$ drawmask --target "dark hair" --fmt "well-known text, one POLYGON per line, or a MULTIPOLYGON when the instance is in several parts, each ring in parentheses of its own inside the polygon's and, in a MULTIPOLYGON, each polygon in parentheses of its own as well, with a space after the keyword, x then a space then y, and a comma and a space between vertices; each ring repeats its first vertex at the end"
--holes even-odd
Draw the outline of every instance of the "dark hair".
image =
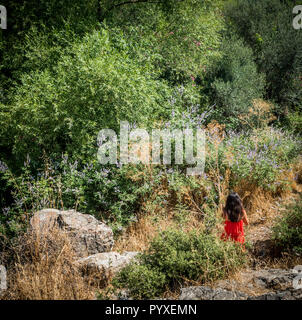
POLYGON ((225 213, 227 214, 228 218, 231 222, 237 222, 241 220, 243 216, 243 207, 242 202, 238 194, 234 192, 232 192, 227 198, 225 207, 224 208, 225 213))

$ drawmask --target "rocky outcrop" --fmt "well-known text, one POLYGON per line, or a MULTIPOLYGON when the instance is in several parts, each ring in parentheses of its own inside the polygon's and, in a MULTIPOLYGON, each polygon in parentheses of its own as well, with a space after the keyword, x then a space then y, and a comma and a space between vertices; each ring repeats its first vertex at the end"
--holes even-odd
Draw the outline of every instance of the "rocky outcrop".
POLYGON ((249 297, 248 300, 302 300, 302 290, 300 289, 298 290, 292 289, 289 290, 276 292, 271 292, 258 296, 253 297, 249 297))
POLYGON ((52 209, 43 209, 33 214, 32 219, 31 217, 30 223, 31 227, 34 232, 47 232, 54 227, 57 226, 57 220, 61 212, 60 210, 52 209))
POLYGON ((276 269, 262 269, 264 270, 255 271, 253 279, 254 283, 259 287, 276 290, 286 290, 289 288, 293 288, 293 280, 296 275, 292 270, 276 269))
POLYGON ((93 255, 80 259, 76 262, 80 267, 84 273, 89 274, 93 274, 97 273, 101 275, 105 279, 109 278, 123 268, 127 266, 130 262, 134 260, 138 253, 139 252, 125 252, 122 254, 115 252, 109 252, 105 253, 100 253, 93 255))
POLYGON ((294 289, 294 280, 297 276, 297 272, 295 270, 273 269, 263 269, 255 272, 254 283, 260 287, 265 288, 272 291, 258 296, 248 298, 251 300, 302 300, 302 289, 294 289))
MULTIPOLYGON (((90 215, 77 212, 73 210, 63 211, 52 209, 45 209, 35 213, 30 221, 31 231, 36 233, 38 237, 46 235, 56 228, 67 234, 76 256, 73 263, 82 273, 83 277, 87 278, 88 282, 103 286, 107 284, 111 277, 134 260, 139 252, 125 252, 122 254, 111 251, 114 243, 112 229, 105 224, 99 221, 94 217, 90 215)), ((121 299, 124 297, 121 294, 121 299)))
POLYGON ((243 272, 239 280, 230 279, 217 281, 214 285, 214 288, 203 286, 190 287, 181 289, 180 300, 260 300, 302 300, 302 289, 294 288, 294 280, 298 274, 296 270, 274 269, 262 269, 260 270, 251 270, 243 272))
POLYGON ((231 291, 219 288, 215 289, 205 286, 197 286, 195 287, 189 287, 183 288, 181 289, 181 293, 179 297, 179 300, 246 300, 249 296, 239 291, 231 291))
POLYGON ((114 242, 112 229, 105 224, 99 221, 94 217, 90 215, 77 212, 73 210, 63 211, 52 209, 45 209, 35 213, 31 219, 30 223, 33 231, 41 233, 49 232, 55 226, 67 232, 73 246, 75 252, 78 257, 84 257, 98 253, 110 251, 112 249, 114 242))

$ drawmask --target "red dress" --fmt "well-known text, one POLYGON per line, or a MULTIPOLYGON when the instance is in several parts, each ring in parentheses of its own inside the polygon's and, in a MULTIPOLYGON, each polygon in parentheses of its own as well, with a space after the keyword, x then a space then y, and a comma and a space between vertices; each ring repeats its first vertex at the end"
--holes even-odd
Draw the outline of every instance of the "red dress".
POLYGON ((221 239, 228 240, 226 239, 230 239, 236 242, 238 242, 244 244, 245 240, 244 236, 243 221, 244 220, 241 220, 237 222, 232 222, 226 219, 224 228, 224 232, 221 236, 221 239))

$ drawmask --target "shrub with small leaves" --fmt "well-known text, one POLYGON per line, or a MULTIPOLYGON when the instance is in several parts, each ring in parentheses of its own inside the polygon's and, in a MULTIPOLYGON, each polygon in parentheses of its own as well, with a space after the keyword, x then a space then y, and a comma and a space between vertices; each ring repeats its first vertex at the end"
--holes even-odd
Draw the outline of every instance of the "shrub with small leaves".
POLYGON ((279 247, 284 251, 294 252, 300 255, 302 254, 302 197, 298 202, 293 205, 289 206, 285 215, 279 219, 279 220, 275 225, 273 229, 273 236, 275 240, 278 247, 279 247))
POLYGON ((223 278, 244 264, 246 256, 241 247, 235 243, 222 241, 212 234, 193 231, 187 233, 179 230, 170 230, 163 232, 152 241, 149 248, 140 257, 140 265, 136 264, 130 265, 119 274, 115 280, 116 285, 127 287, 135 297, 152 298, 164 291, 166 287, 174 288, 182 284, 187 281, 197 281, 202 283, 209 281, 223 278), (153 292, 149 287, 150 281, 158 281, 153 292), (150 276, 150 280, 145 280, 146 276, 150 276))
POLYGON ((165 287, 166 282, 166 278, 165 274, 155 269, 150 268, 146 265, 140 265, 135 263, 128 266, 121 271, 117 277, 113 280, 113 284, 117 287, 123 287, 127 286, 130 290, 131 296, 136 299, 148 299, 152 298, 157 297, 162 294, 165 287))

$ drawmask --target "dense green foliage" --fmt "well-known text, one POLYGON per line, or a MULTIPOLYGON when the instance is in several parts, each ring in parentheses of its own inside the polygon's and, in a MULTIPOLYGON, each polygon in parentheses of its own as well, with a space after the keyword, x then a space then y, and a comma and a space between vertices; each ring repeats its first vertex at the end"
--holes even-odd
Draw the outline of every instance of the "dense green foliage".
POLYGON ((260 72, 264 73, 266 78, 266 96, 279 104, 281 108, 280 112, 282 113, 285 106, 301 109, 301 96, 302 92, 300 74, 301 76, 302 58, 301 60, 302 48, 302 40, 301 33, 294 29, 292 25, 293 16, 292 12, 295 5, 299 4, 298 1, 258 0, 253 1, 249 0, 237 0, 232 2, 227 11, 227 16, 231 19, 233 27, 253 50, 255 59, 260 72))
POLYGON ((241 124, 239 116, 248 114, 253 100, 261 97, 263 92, 264 86, 263 76, 257 72, 257 67, 253 60, 252 50, 244 45, 242 41, 235 38, 226 38, 222 46, 223 57, 216 64, 214 69, 210 75, 214 80, 212 83, 208 81, 212 88, 212 99, 218 105, 215 114, 214 112, 215 119, 222 123, 226 123, 230 127, 237 127, 245 124, 241 124))
POLYGON ((11 147, 18 160, 28 153, 35 159, 41 154, 41 148, 48 154, 57 152, 80 153, 84 150, 95 147, 97 134, 100 129, 105 128, 118 129, 120 120, 145 124, 159 118, 159 113, 163 113, 165 109, 164 103, 167 99, 169 90, 163 81, 155 81, 150 74, 148 65, 140 66, 127 56, 127 52, 116 49, 111 45, 108 32, 104 29, 102 33, 94 32, 69 48, 68 54, 61 56, 56 66, 42 71, 26 74, 21 78, 22 83, 14 93, 11 104, 1 110, 1 126, 6 135, 4 143, 11 147))
MULTIPOLYGON (((15 214, 6 214, 2 221, 12 221, 24 211, 29 212, 53 203, 66 207, 76 207, 85 212, 108 217, 122 225, 139 210, 142 196, 151 191, 154 186, 140 188, 129 179, 128 168, 101 167, 96 158, 98 131, 103 128, 119 129, 119 120, 125 120, 142 127, 164 126, 172 128, 196 127, 206 125, 213 120, 224 123, 229 131, 234 130, 219 148, 218 161, 222 176, 230 167, 233 185, 246 178, 265 188, 276 189, 280 172, 286 168, 299 152, 299 143, 287 134, 263 128, 260 132, 243 133, 238 130, 264 127, 278 118, 268 115, 274 113, 278 117, 288 105, 292 111, 282 121, 296 133, 300 132, 301 87, 296 81, 301 69, 299 56, 301 38, 288 19, 292 4, 276 1, 199 1, 195 0, 130 3, 124 4, 118 1, 89 1, 84 4, 80 1, 64 2, 39 0, 39 6, 33 1, 24 1, 23 7, 13 1, 6 6, 11 15, 8 21, 8 30, 1 30, 0 129, 0 157, 3 168, 0 173, 1 207, 15 214), (278 104, 265 111, 255 107, 255 101, 267 96, 278 104), (62 154, 68 157, 68 166, 62 159, 62 154), (231 153, 236 163, 231 162, 227 153, 231 153), (45 158, 55 164, 49 167, 45 158), (110 180, 104 180, 108 169, 110 180), (45 200, 51 194, 57 199, 45 200), (30 165, 22 165, 30 158, 30 165), (58 194, 58 185, 62 186, 58 194)), ((208 139, 210 156, 206 164, 207 174, 216 165, 215 143, 208 139)), ((181 175, 185 167, 172 168, 181 175)), ((150 182, 141 182, 143 186, 150 182)))
POLYGON ((167 287, 171 287, 179 285, 186 281, 196 281, 203 282, 209 280, 214 280, 223 278, 243 264, 246 259, 239 244, 226 243, 209 234, 192 232, 186 234, 183 231, 171 230, 162 233, 152 241, 149 248, 144 254, 140 256, 140 261, 132 264, 123 269, 120 274, 116 277, 115 282, 116 286, 127 287, 135 298, 153 298, 161 294, 167 287))
POLYGON ((150 299, 158 296, 163 293, 164 289, 166 285, 166 278, 164 273, 160 272, 156 269, 152 269, 145 265, 133 264, 123 269, 123 271, 113 281, 116 288, 122 287, 121 288, 125 287, 129 288, 131 295, 136 299, 150 299))
MULTIPOLYGON (((267 0, 182 0, 137 1, 107 0, 71 1, 39 0, 21 1, 11 0, 7 5, 8 17, 8 30, 0 30, 0 208, 0 235, 9 239, 25 227, 34 211, 47 207, 74 209, 94 215, 110 224, 116 234, 145 215, 155 212, 172 212, 181 227, 187 223, 188 212, 197 211, 204 228, 202 233, 167 232, 154 239, 149 249, 141 258, 141 265, 135 264, 125 269, 119 276, 120 285, 127 284, 134 296, 141 298, 153 297, 185 280, 205 281, 224 277, 242 262, 236 246, 220 242, 214 234, 217 222, 216 213, 226 192, 239 186, 244 182, 268 192, 277 194, 290 189, 289 172, 301 153, 302 105, 302 33, 292 27, 292 9, 295 1, 267 0), (102 165, 97 160, 98 132, 105 128, 113 129, 119 135, 120 120, 130 122, 131 128, 162 129, 206 128, 206 161, 204 174, 197 178, 185 176, 187 165, 174 165, 172 156, 172 165, 121 165, 119 158, 116 164, 102 165)), ((291 228, 300 222, 298 205, 276 228, 280 245, 300 250, 300 227, 291 228)))
POLYGON ((299 255, 302 253, 302 200, 300 199, 297 203, 287 208, 288 210, 284 217, 279 220, 274 227, 274 238, 276 242, 276 245, 284 251, 290 252, 294 252, 299 255))

